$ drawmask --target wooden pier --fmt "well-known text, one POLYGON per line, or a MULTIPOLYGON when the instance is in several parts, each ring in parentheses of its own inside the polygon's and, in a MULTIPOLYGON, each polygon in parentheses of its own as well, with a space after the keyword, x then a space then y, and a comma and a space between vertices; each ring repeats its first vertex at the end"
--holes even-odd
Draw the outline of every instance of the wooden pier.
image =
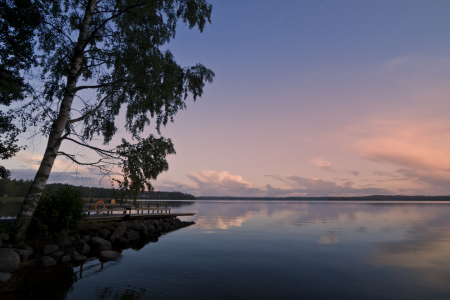
POLYGON ((167 202, 156 201, 129 200, 125 200, 123 204, 116 203, 115 199, 104 200, 106 199, 91 199, 86 201, 85 199, 84 210, 86 217, 83 222, 94 222, 115 221, 119 221, 125 219, 137 219, 160 218, 169 218, 181 216, 192 216, 196 213, 171 213, 171 208, 169 207, 167 202))

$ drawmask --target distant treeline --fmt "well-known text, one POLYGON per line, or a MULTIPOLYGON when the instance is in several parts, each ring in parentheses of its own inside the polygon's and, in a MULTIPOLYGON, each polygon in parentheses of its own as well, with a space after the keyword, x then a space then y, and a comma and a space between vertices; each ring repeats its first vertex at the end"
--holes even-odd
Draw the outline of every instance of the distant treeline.
MULTIPOLYGON (((32 182, 32 180, 0 179, 0 197, 25 197, 32 182)), ((173 200, 196 200, 195 196, 179 192, 164 192, 152 191, 150 192, 146 192, 137 198, 150 199, 173 200)), ((80 191, 81 197, 86 198, 111 198, 113 194, 114 189, 110 188, 102 188, 92 187, 76 186, 80 191)), ((63 185, 59 183, 53 184, 47 184, 45 189, 52 188, 58 188, 63 185)))
POLYGON ((450 201, 450 196, 415 196, 393 195, 370 195, 372 196, 349 197, 229 197, 225 196, 221 197, 197 197, 197 200, 254 200, 259 201, 263 200, 282 201, 296 201, 300 200, 307 201, 450 201))

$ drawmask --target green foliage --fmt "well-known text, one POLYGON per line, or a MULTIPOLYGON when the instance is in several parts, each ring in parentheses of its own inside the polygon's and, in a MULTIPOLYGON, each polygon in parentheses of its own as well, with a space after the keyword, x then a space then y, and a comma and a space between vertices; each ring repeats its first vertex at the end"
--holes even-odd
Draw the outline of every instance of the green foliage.
POLYGON ((76 187, 68 185, 64 185, 57 189, 47 189, 41 198, 30 225, 27 233, 32 237, 53 238, 65 231, 77 229, 80 222, 84 217, 83 210, 83 205, 84 203, 80 196, 80 192, 76 187))
MULTIPOLYGON (((21 72, 29 69, 34 62, 33 49, 34 44, 33 39, 35 30, 41 21, 40 8, 40 2, 28 0, 0 0, 0 105, 9 106, 12 102, 22 100, 31 92, 31 87, 24 79, 21 72)), ((17 136, 21 131, 13 122, 13 117, 8 113, 0 112, 0 159, 4 160, 13 156, 20 150, 24 148, 17 145, 17 136)), ((10 171, 0 165, 0 178, 10 178, 10 171)))
POLYGON ((211 16, 213 6, 205 0, 85 0, 48 0, 41 10, 43 20, 36 31, 37 67, 33 69, 38 80, 27 82, 33 87, 34 95, 16 114, 25 126, 34 126, 46 136, 55 131, 55 120, 63 120, 62 113, 68 112, 68 119, 65 127, 58 127, 58 135, 62 136, 60 142, 73 143, 91 150, 94 156, 85 156, 75 153, 57 152, 77 164, 95 166, 106 175, 116 175, 112 183, 118 183, 120 190, 134 196, 143 192, 145 187, 151 190, 150 181, 168 168, 165 156, 175 153, 171 140, 151 135, 145 138, 139 137, 152 121, 161 136, 160 126, 172 121, 178 111, 186 108, 186 100, 190 96, 194 101, 203 95, 205 84, 213 81, 214 73, 200 63, 184 67, 177 63, 172 53, 164 46, 175 37, 177 24, 184 23, 190 28, 197 27, 202 33, 211 16), (117 132, 116 119, 120 114, 125 115, 125 128, 133 141, 125 141, 117 147, 107 147, 117 132), (92 140, 103 140, 104 146, 96 147, 90 145, 92 140), (135 151, 148 146, 157 151, 139 152, 135 151), (121 167, 121 174, 112 174, 115 166, 121 167), (149 166, 135 162, 150 162, 149 166))

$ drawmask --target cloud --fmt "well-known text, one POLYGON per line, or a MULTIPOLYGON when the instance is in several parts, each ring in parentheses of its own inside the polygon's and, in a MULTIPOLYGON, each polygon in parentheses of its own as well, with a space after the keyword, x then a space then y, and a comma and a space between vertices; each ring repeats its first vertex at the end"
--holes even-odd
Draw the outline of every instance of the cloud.
POLYGON ((336 168, 331 166, 331 162, 330 162, 325 159, 321 157, 316 157, 311 160, 311 163, 318 167, 319 168, 325 171, 333 173, 345 173, 350 174, 355 176, 359 176, 360 172, 358 171, 350 170, 350 171, 340 168, 336 169, 336 168))
POLYGON ((157 181, 154 185, 157 190, 172 191, 181 191, 193 194, 197 196, 233 196, 254 197, 263 196, 264 192, 247 181, 246 181, 239 175, 233 175, 226 171, 219 172, 211 170, 204 170, 199 172, 192 172, 187 175, 187 177, 191 182, 181 182, 165 179, 157 181))
POLYGON ((446 171, 450 168, 450 126, 434 121, 423 121, 419 122, 378 120, 373 123, 377 125, 375 130, 371 129, 366 132, 368 136, 359 140, 355 144, 355 148, 362 159, 379 163, 396 168, 396 172, 373 171, 373 175, 389 177, 378 182, 399 182, 398 188, 403 190, 422 189, 421 194, 427 193, 434 194, 448 194, 450 190, 450 173, 446 171))
POLYGON ((331 167, 331 163, 323 158, 319 157, 318 157, 311 159, 311 163, 312 163, 321 169, 327 171, 331 172, 335 172, 331 167))
POLYGON ((316 178, 305 178, 298 176, 277 176, 276 178, 282 181, 290 184, 293 188, 288 190, 274 188, 268 184, 267 191, 268 196, 276 197, 277 196, 285 196, 286 194, 297 193, 302 193, 306 196, 314 197, 327 196, 358 196, 378 194, 378 195, 387 194, 391 194, 391 192, 385 189, 379 188, 361 188, 353 187, 354 183, 350 181, 347 181, 339 185, 331 181, 327 181, 316 178))

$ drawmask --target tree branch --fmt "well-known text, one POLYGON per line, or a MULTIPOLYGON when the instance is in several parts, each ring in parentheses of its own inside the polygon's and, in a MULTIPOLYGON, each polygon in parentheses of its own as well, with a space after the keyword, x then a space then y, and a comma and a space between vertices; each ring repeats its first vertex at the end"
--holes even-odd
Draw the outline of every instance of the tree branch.
POLYGON ((117 154, 117 153, 113 151, 109 151, 98 148, 87 144, 82 143, 71 138, 66 137, 65 139, 73 142, 81 146, 86 147, 93 150, 97 152, 100 152, 101 154, 115 159, 120 157, 118 157, 110 154, 117 154))
POLYGON ((67 121, 67 124, 70 124, 78 122, 83 120, 94 113, 99 109, 100 109, 103 103, 107 98, 109 96, 105 96, 95 108, 82 116, 76 119, 67 121))

